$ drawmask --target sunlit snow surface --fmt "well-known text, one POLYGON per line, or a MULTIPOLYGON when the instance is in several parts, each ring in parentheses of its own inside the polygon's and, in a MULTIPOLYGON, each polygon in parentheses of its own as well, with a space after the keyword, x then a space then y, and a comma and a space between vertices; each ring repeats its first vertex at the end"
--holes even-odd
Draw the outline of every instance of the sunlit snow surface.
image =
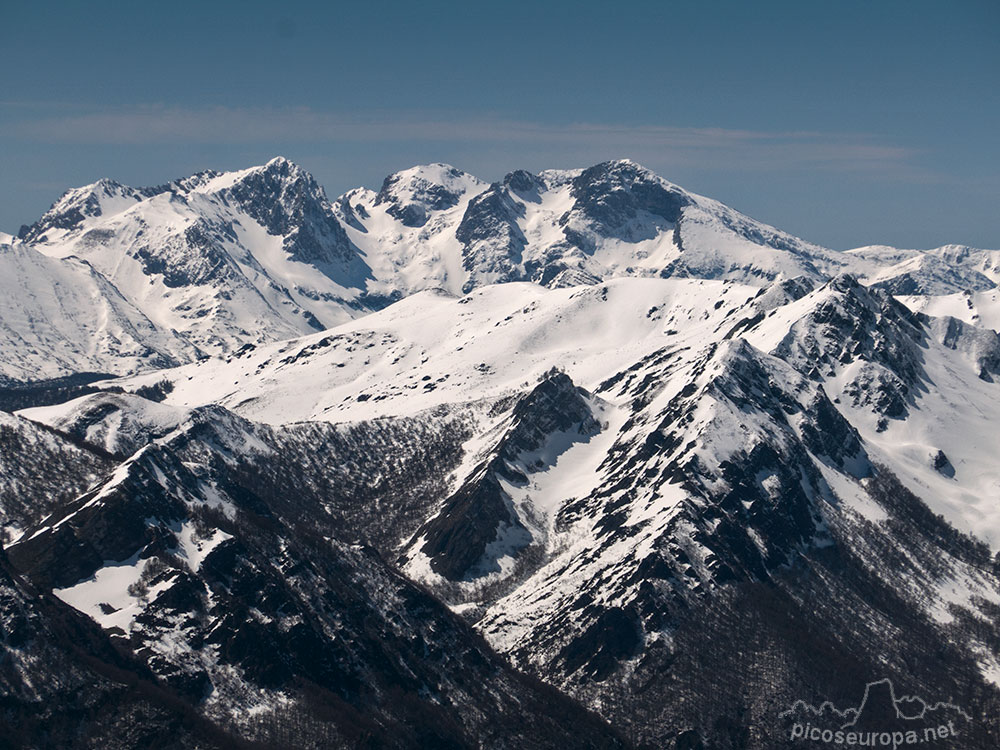
POLYGON ((709 343, 733 311, 759 292, 752 287, 716 281, 618 279, 604 285, 550 290, 529 283, 496 284, 459 299, 441 292, 423 292, 354 323, 294 341, 262 347, 227 361, 216 360, 128 380, 129 388, 168 377, 175 387, 164 403, 187 407, 217 402, 248 418, 275 425, 314 418, 338 422, 414 413, 439 404, 460 403, 522 389, 554 366, 563 368, 578 384, 590 389, 620 370, 665 345, 698 349, 709 343))
MULTIPOLYGON (((129 588, 138 582, 148 561, 134 557, 126 561, 116 562, 109 561, 90 578, 64 589, 55 589, 53 593, 68 604, 90 616, 105 628, 120 628, 127 633, 135 617, 143 611, 143 604, 140 598, 129 593, 129 588)), ((149 590, 147 596, 153 598, 162 590, 169 588, 170 582, 166 580, 149 590)))

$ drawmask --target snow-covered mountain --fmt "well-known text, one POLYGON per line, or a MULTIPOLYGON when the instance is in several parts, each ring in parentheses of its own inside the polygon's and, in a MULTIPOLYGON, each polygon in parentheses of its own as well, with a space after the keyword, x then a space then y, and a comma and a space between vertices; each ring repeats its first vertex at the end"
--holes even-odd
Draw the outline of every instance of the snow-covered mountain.
POLYGON ((976 249, 957 245, 949 245, 930 250, 904 250, 883 246, 872 246, 848 250, 848 254, 863 261, 866 266, 867 281, 896 295, 945 295, 964 292, 974 293, 994 289, 1000 284, 1000 251, 976 249))
POLYGON ((192 360, 200 355, 200 350, 170 328, 154 323, 113 284, 86 261, 73 257, 62 259, 48 257, 31 246, 18 242, 0 246, 0 347, 3 354, 0 380, 28 381, 87 371, 118 374, 173 365, 192 360))
MULTIPOLYGON (((30 345, 10 334, 10 379, 101 369, 123 377, 5 385, 1 394, 19 411, 0 420, 0 519, 6 527, 6 566, 30 595, 0 576, 0 593, 25 612, 40 595, 64 617, 70 608, 89 618, 90 638, 105 639, 177 709, 202 718, 199 731, 290 744, 400 746, 776 748, 788 741, 776 707, 822 696, 837 702, 881 677, 964 707, 963 748, 993 748, 1000 729, 1000 521, 995 426, 1000 419, 996 252, 951 246, 927 252, 874 247, 839 253, 793 238, 622 160, 576 171, 516 172, 491 185, 443 164, 391 174, 377 193, 359 188, 329 203, 307 173, 281 159, 240 173, 200 175, 147 191, 104 182, 69 194, 7 248, 23 288, 34 290, 30 345), (117 299, 117 315, 97 340, 123 340, 124 320, 148 320, 129 344, 164 343, 130 360, 109 345, 76 366, 83 314, 45 315, 53 297, 82 312, 86 297, 41 292, 72 272, 92 281, 94 305, 117 299)), ((13 295, 10 331, 24 329, 13 295)))
MULTIPOLYGON (((155 439, 173 424, 164 414, 223 406, 259 422, 306 431, 314 445, 331 445, 307 424, 333 423, 340 434, 379 434, 378 443, 336 442, 334 459, 289 458, 287 463, 322 475, 331 462, 350 467, 327 487, 362 478, 366 488, 344 487, 314 502, 340 524, 448 602, 518 666, 550 681, 652 742, 692 716, 666 714, 647 728, 624 695, 679 655, 672 639, 718 616, 718 603, 763 586, 788 598, 777 616, 812 623, 811 645, 830 649, 850 632, 866 646, 846 642, 831 658, 842 666, 854 649, 856 676, 886 659, 901 669, 932 642, 948 643, 947 658, 964 664, 960 694, 978 702, 993 694, 997 671, 990 614, 1000 601, 994 558, 1000 546, 1000 519, 990 499, 998 481, 994 447, 1000 342, 996 333, 957 320, 916 315, 884 292, 842 275, 822 285, 799 278, 763 288, 723 281, 625 278, 591 286, 549 289, 526 282, 487 286, 457 299, 442 292, 424 292, 329 332, 247 350, 227 361, 210 360, 117 382, 127 392, 161 386, 165 400, 153 407, 106 405, 123 396, 98 394, 24 414, 113 450, 127 415, 136 415, 126 433, 155 439), (871 610, 874 589, 905 613, 871 610), (821 596, 833 594, 846 610, 833 618, 821 596), (826 590, 803 589, 800 574, 826 581, 826 590), (902 629, 916 636, 902 644, 884 635, 902 629), (843 617, 863 617, 861 631, 843 617)), ((647 700, 668 705, 688 691, 718 688, 692 671, 647 691, 647 700)), ((789 690, 806 688, 813 668, 789 643, 777 644, 789 690)), ((743 637, 740 626, 713 623, 717 638, 743 637)), ((727 668, 750 668, 732 654, 727 668)), ((760 685, 753 700, 769 699, 760 685)))
POLYGON ((106 180, 66 193, 40 220, 20 233, 25 244, 53 258, 77 258, 86 262, 161 329, 176 332, 192 346, 208 354, 224 354, 245 344, 287 338, 342 322, 365 309, 359 286, 370 273, 351 245, 323 193, 312 177, 295 165, 279 157, 261 167, 225 174, 207 172, 157 188, 135 189, 106 180))
POLYGON ((349 236, 368 258, 385 258, 376 276, 390 291, 426 289, 428 277, 453 294, 498 282, 531 281, 548 286, 568 286, 625 276, 720 278, 761 283, 805 274, 820 278, 847 267, 852 259, 810 244, 748 218, 716 202, 687 192, 626 159, 573 171, 513 172, 490 186, 443 164, 417 168, 389 176, 379 193, 361 189, 344 194, 336 203, 349 236))
POLYGON ((378 192, 359 187, 330 202, 311 175, 280 156, 260 167, 229 173, 205 172, 158 187, 136 189, 106 179, 66 193, 2 255, 10 281, 38 286, 16 297, 26 309, 4 311, 8 351, 0 375, 19 380, 91 370, 120 374, 234 352, 247 345, 287 339, 349 321, 414 293, 437 288, 457 295, 495 282, 528 281, 549 287, 590 284, 621 277, 672 277, 728 280, 758 286, 799 277, 821 282, 845 271, 896 294, 939 294, 996 289, 1000 265, 998 253, 951 246, 925 252, 873 247, 842 253, 828 250, 756 221, 710 199, 688 192, 628 160, 614 161, 579 170, 511 173, 492 185, 444 164, 425 165, 389 175, 378 192), (34 345, 53 353, 41 362, 26 355, 34 345), (61 262, 45 265, 31 250, 61 262), (71 287, 75 290, 65 298, 51 290, 71 287))

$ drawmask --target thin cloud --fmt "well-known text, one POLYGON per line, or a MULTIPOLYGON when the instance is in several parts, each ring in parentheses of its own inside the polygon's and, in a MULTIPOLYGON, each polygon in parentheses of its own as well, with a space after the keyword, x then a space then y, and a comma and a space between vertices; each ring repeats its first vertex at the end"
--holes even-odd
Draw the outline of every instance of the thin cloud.
POLYGON ((211 108, 203 109, 151 106, 124 110, 8 118, 0 127, 0 138, 34 143, 140 145, 189 143, 198 144, 444 143, 495 147, 504 144, 572 150, 582 149, 626 154, 651 153, 669 156, 673 162, 710 168, 779 169, 798 167, 837 171, 879 171, 914 172, 908 167, 914 152, 859 134, 837 134, 813 132, 768 132, 738 129, 577 123, 564 125, 483 117, 473 118, 384 114, 377 116, 347 116, 302 108, 270 109, 211 108))

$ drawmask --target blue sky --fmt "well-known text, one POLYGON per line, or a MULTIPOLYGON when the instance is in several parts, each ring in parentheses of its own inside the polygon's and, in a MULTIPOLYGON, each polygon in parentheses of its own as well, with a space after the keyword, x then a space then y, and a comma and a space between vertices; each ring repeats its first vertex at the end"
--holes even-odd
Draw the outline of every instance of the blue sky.
POLYGON ((575 167, 630 156, 675 182, 806 238, 839 249, 873 243, 925 248, 951 242, 1000 248, 1000 4, 994 0, 822 2, 695 0, 683 2, 299 2, 43 3, 6 0, 0 18, 4 62, 0 69, 0 229, 11 232, 38 217, 64 189, 108 176, 133 185, 158 184, 205 168, 240 169, 282 153, 310 169, 332 197, 356 185, 378 186, 387 173, 424 162, 445 161, 490 180, 516 168, 575 167))

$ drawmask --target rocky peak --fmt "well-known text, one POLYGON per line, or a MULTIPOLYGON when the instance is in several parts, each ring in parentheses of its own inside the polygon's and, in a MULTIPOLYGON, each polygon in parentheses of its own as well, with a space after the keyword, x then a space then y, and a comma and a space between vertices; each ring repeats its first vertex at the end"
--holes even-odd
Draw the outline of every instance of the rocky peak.
POLYGON ((51 230, 62 230, 69 231, 81 228, 88 219, 100 217, 112 206, 121 207, 140 201, 145 191, 134 189, 110 179, 103 178, 97 182, 65 192, 38 221, 29 226, 23 226, 17 236, 27 242, 44 241, 51 230))
POLYGON ((350 264, 356 260, 356 255, 323 190, 310 173, 283 157, 276 157, 263 166, 249 171, 221 192, 266 229, 269 234, 283 236, 285 248, 295 260, 316 264, 350 264))
POLYGON ((297 165, 282 157, 276 157, 263 166, 248 171, 222 192, 233 199, 248 213, 262 224, 271 234, 286 235, 306 216, 322 212, 321 206, 327 202, 324 191, 310 174, 297 165))
POLYGON ((690 199, 684 191, 660 178, 650 171, 630 160, 616 160, 602 163, 584 170, 572 181, 572 194, 576 201, 576 210, 586 218, 607 229, 614 230, 620 228, 630 219, 635 218, 640 211, 646 211, 672 224, 679 220, 682 208, 691 203, 690 199))
POLYGON ((426 223, 431 212, 446 210, 457 205, 463 196, 471 190, 480 189, 483 185, 479 180, 449 165, 436 163, 417 167, 388 175, 375 199, 375 205, 386 205, 386 212, 409 227, 420 227, 426 223))
POLYGON ((831 368, 861 359, 886 367, 905 381, 912 383, 919 378, 921 356, 919 350, 926 336, 919 318, 885 292, 864 287, 850 274, 840 274, 813 293, 817 304, 796 324, 774 352, 808 372, 824 365, 831 368))
POLYGON ((763 289, 754 299, 754 307, 764 313, 804 297, 815 290, 817 282, 805 276, 799 276, 794 278, 781 281, 763 289))
POLYGON ((525 170, 515 170, 505 176, 502 182, 505 187, 514 192, 520 194, 526 194, 535 193, 545 187, 545 183, 540 177, 525 170))
POLYGON ((574 207, 559 218, 567 242, 589 254, 594 252, 601 240, 612 237, 631 243, 650 238, 652 234, 668 228, 675 228, 681 217, 681 210, 692 202, 686 193, 635 163, 627 160, 603 162, 582 171, 571 180, 570 194, 574 200, 574 207))

